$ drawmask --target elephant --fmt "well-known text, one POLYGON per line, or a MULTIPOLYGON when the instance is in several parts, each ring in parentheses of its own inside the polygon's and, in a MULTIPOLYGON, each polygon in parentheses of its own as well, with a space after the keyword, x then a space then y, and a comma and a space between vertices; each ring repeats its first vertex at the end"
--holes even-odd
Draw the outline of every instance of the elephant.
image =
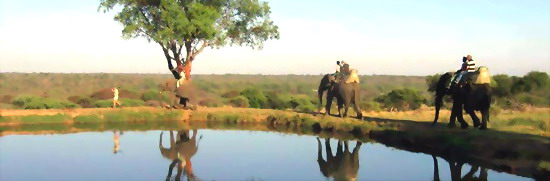
POLYGON ((435 116, 432 125, 436 125, 439 116, 439 112, 443 102, 443 97, 446 95, 451 95, 453 99, 453 103, 450 120, 448 126, 452 128, 456 126, 455 122, 457 118, 462 128, 466 129, 469 125, 464 120, 462 113, 464 109, 471 117, 473 121, 474 127, 478 127, 482 130, 487 129, 487 123, 489 120, 489 113, 492 90, 488 83, 480 84, 473 84, 471 80, 473 76, 464 76, 466 83, 452 84, 449 90, 447 86, 452 80, 454 73, 449 72, 442 75, 439 79, 436 86, 435 107, 435 116), (475 114, 475 110, 481 111, 482 117, 482 123, 475 114))
MULTIPOLYGON (((445 159, 449 164, 450 171, 451 175, 451 180, 454 181, 468 180, 469 181, 478 180, 482 180, 486 181, 488 177, 488 169, 483 167, 478 166, 476 165, 472 165, 469 171, 463 176, 462 175, 462 167, 465 163, 458 161, 453 161, 445 159), (475 173, 479 170, 480 170, 478 175, 476 178, 475 173)), ((432 155, 432 157, 434 165, 434 173, 433 180, 436 181, 440 181, 438 165, 438 161, 436 157, 437 156, 432 155)))
POLYGON ((193 174, 191 158, 197 153, 199 146, 196 138, 197 134, 197 130, 193 130, 193 136, 190 137, 188 130, 181 130, 183 131, 178 131, 176 140, 174 140, 174 136, 172 131, 170 131, 170 147, 168 148, 163 147, 162 142, 162 138, 163 132, 161 132, 159 142, 159 149, 162 156, 172 161, 169 167, 168 176, 167 174, 166 180, 170 180, 172 174, 173 168, 177 165, 178 170, 176 175, 175 180, 179 181, 184 171, 187 175, 187 180, 196 180, 196 176, 193 174))
POLYGON ((322 152, 322 144, 319 138, 317 138, 318 146, 318 157, 317 161, 321 172, 326 178, 332 177, 335 181, 344 180, 356 180, 359 167, 359 151, 362 144, 358 140, 355 147, 351 153, 348 147, 348 142, 339 140, 337 148, 336 155, 333 156, 330 144, 329 138, 325 139, 325 144, 326 154, 327 160, 323 159, 322 152), (342 148, 342 142, 344 142, 344 148, 342 148))
MULTIPOLYGON (((325 114, 330 116, 330 111, 332 103, 333 98, 336 97, 337 101, 338 109, 338 117, 346 117, 349 106, 354 105, 354 109, 357 114, 357 118, 361 119, 362 115, 361 110, 359 106, 360 100, 360 86, 358 82, 346 83, 342 80, 339 80, 336 75, 330 74, 325 74, 321 80, 318 90, 318 94, 319 102, 318 111, 319 113, 322 106, 322 97, 325 91, 327 92, 327 100, 325 108, 325 114), (344 113, 342 115, 342 108, 344 109, 344 113)), ((343 69, 349 70, 349 66, 348 68, 346 63, 345 68, 343 69)))

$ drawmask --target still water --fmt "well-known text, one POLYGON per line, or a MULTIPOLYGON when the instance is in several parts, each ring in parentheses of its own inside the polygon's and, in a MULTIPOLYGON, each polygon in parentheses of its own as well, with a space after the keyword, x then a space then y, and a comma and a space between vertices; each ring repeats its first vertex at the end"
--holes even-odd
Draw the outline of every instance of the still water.
POLYGON ((196 130, 196 135, 191 131, 172 132, 173 140, 171 144, 170 131, 120 132, 95 132, 49 135, 16 135, 0 137, 0 181, 48 180, 56 181, 65 180, 143 180, 147 181, 160 180, 299 180, 432 180, 436 179, 447 180, 454 178, 500 180, 532 180, 526 178, 466 164, 461 168, 441 158, 435 158, 430 155, 394 149, 377 143, 358 143, 354 141, 345 142, 334 139, 327 140, 323 138, 269 132, 247 131, 196 130), (162 133, 162 145, 158 144, 162 133))

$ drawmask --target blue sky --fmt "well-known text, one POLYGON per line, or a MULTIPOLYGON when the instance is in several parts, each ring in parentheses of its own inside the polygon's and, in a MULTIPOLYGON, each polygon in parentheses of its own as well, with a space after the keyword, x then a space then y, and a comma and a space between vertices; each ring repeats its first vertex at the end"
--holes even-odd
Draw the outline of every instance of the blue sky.
MULTIPOLYGON (((222 74, 229 73, 262 74, 319 74, 333 72, 335 60, 345 60, 362 74, 429 75, 459 68, 461 56, 472 54, 479 65, 488 66, 493 74, 503 73, 521 76, 532 70, 550 72, 550 1, 538 0, 512 1, 499 0, 473 1, 396 1, 344 0, 340 1, 306 0, 271 0, 272 18, 280 29, 281 39, 266 42, 262 51, 239 47, 230 47, 219 49, 207 49, 194 61, 193 74, 222 74)), ((113 13, 104 14, 96 11, 100 0, 54 0, 48 1, 12 0, 0 0, 0 72, 69 72, 168 73, 165 59, 159 46, 141 39, 123 40, 121 36, 121 26, 112 19, 113 13)))

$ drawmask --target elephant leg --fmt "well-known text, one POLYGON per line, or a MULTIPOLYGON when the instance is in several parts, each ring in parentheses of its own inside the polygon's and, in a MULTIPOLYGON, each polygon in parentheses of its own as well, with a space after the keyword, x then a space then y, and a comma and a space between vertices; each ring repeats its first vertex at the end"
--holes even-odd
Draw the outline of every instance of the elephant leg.
POLYGON ((330 115, 331 105, 332 105, 332 101, 334 97, 335 96, 331 95, 330 96, 331 92, 327 92, 327 97, 325 109, 325 115, 330 115))
POLYGON ((461 125, 462 130, 463 129, 465 129, 469 126, 467 122, 465 121, 462 113, 463 113, 462 109, 458 109, 461 111, 458 111, 456 116, 457 116, 458 121, 461 125))
POLYGON ((453 110, 454 113, 455 111, 455 116, 457 117, 458 121, 461 125, 462 130, 463 129, 465 129, 469 126, 464 119, 463 114, 463 105, 461 102, 457 103, 456 108, 455 105, 452 106, 455 107, 456 110, 453 110))
POLYGON ((433 154, 432 157, 434 163, 434 167, 433 180, 436 181, 440 181, 438 166, 438 161, 437 159, 433 154))
POLYGON ((475 115, 475 111, 472 109, 467 109, 466 111, 470 116, 472 119, 474 126, 475 128, 476 126, 476 128, 480 126, 480 121, 476 114, 475 115))
POLYGON ((453 128, 456 127, 456 122, 455 122, 458 117, 459 119, 459 115, 463 114, 460 106, 462 105, 456 101, 454 101, 453 104, 451 113, 451 117, 448 126, 449 128, 453 128))
POLYGON ((490 112, 489 114, 489 108, 484 108, 486 109, 482 109, 481 112, 482 116, 482 120, 481 124, 480 129, 483 130, 487 129, 487 125, 489 121, 490 112))
POLYGON ((434 127, 437 123, 439 116, 440 109, 442 105, 443 101, 442 102, 443 96, 441 95, 437 95, 435 101, 435 116, 432 124, 434 127))
POLYGON ((348 114, 349 107, 351 103, 351 99, 342 98, 344 99, 344 117, 347 117, 347 112, 348 114))
POLYGON ((327 157, 327 162, 332 163, 334 159, 334 157, 332 153, 332 150, 330 144, 330 140, 331 139, 327 138, 325 140, 325 150, 327 157))
POLYGON ((322 153, 322 146, 321 142, 319 138, 317 138, 318 146, 318 161, 323 160, 322 153))
POLYGON ((481 167, 479 175, 479 179, 485 181, 489 180, 487 179, 488 175, 487 170, 488 172, 487 168, 481 167))
POLYGON ((463 165, 464 164, 460 162, 456 163, 449 162, 451 174, 451 180, 454 181, 460 181, 461 179, 461 170, 463 165))
POLYGON ((362 119, 363 116, 362 115, 361 109, 359 105, 360 102, 358 92, 356 92, 354 98, 353 103, 354 107, 354 111, 355 111, 357 115, 357 119, 362 119))
POLYGON ((344 102, 341 97, 342 96, 338 96, 337 99, 338 111, 339 115, 337 116, 342 117, 343 117, 346 115, 342 113, 342 110, 344 106, 344 102))
POLYGON ((321 111, 322 106, 322 102, 324 90, 319 89, 318 92, 318 101, 319 99, 318 107, 318 111, 316 112, 320 113, 321 111))
POLYGON ((478 171, 479 167, 480 166, 474 166, 472 165, 469 171, 469 172, 466 173, 462 178, 462 180, 474 180, 474 174, 478 171))
POLYGON ((173 160, 169 167, 168 174, 166 177, 166 180, 170 180, 171 174, 172 176, 173 169, 178 162, 178 160, 173 160))

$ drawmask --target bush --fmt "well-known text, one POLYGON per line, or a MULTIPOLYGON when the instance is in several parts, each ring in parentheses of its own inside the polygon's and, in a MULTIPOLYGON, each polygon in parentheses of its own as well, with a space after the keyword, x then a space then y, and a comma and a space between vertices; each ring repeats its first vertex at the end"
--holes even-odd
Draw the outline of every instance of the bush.
POLYGON ((362 102, 360 105, 361 109, 367 111, 381 111, 382 109, 381 105, 380 104, 380 103, 372 101, 368 101, 370 102, 362 102))
POLYGON ((105 108, 112 107, 113 103, 112 100, 98 100, 93 102, 92 107, 101 108, 105 108))
POLYGON ((231 105, 237 107, 241 107, 246 108, 250 106, 249 102, 247 98, 243 96, 238 96, 233 98, 229 101, 231 105))
POLYGON ((156 91, 148 91, 144 93, 143 94, 141 98, 144 101, 154 100, 157 101, 170 102, 170 98, 168 94, 162 92, 156 91))
POLYGON ((233 98, 238 96, 241 95, 238 91, 234 90, 230 91, 229 91, 223 94, 222 97, 225 98, 233 98))
POLYGON ((305 95, 298 95, 296 96, 291 98, 290 103, 291 108, 292 108, 297 111, 310 112, 312 112, 316 110, 317 108, 314 101, 309 97, 305 95))
POLYGON ((249 102, 250 107, 255 108, 267 108, 267 98, 263 92, 255 88, 247 88, 241 92, 241 95, 247 98, 249 102))
POLYGON ((75 108, 79 106, 75 104, 70 102, 52 99, 48 98, 44 98, 32 96, 20 96, 15 98, 12 102, 12 104, 18 107, 25 109, 56 109, 75 108))
POLYGON ((414 110, 420 108, 420 106, 426 102, 426 99, 422 97, 418 91, 406 88, 402 89, 393 90, 387 94, 382 95, 377 97, 374 101, 381 103, 387 108, 396 108, 400 110, 414 110))
POLYGON ((296 111, 303 112, 311 113, 309 112, 315 112, 317 108, 318 107, 312 104, 303 104, 305 105, 301 105, 297 106, 294 110, 296 111))
POLYGON ((208 98, 203 100, 202 100, 197 103, 201 106, 212 107, 219 107, 223 106, 223 102, 220 101, 216 99, 208 98))
POLYGON ((94 99, 86 97, 76 96, 72 96, 68 98, 68 100, 76 104, 80 105, 80 107, 87 108, 93 107, 92 103, 95 101, 94 99))
MULTIPOLYGON (((120 105, 120 107, 133 107, 144 106, 145 104, 145 103, 143 100, 135 99, 122 98, 124 99, 119 99, 120 105)), ((92 105, 93 107, 100 108, 107 108, 112 107, 113 103, 112 100, 96 100, 92 105)))
POLYGON ((291 99, 290 96, 286 96, 272 92, 267 94, 267 107, 271 109, 276 109, 283 110, 291 107, 290 102, 291 99))

